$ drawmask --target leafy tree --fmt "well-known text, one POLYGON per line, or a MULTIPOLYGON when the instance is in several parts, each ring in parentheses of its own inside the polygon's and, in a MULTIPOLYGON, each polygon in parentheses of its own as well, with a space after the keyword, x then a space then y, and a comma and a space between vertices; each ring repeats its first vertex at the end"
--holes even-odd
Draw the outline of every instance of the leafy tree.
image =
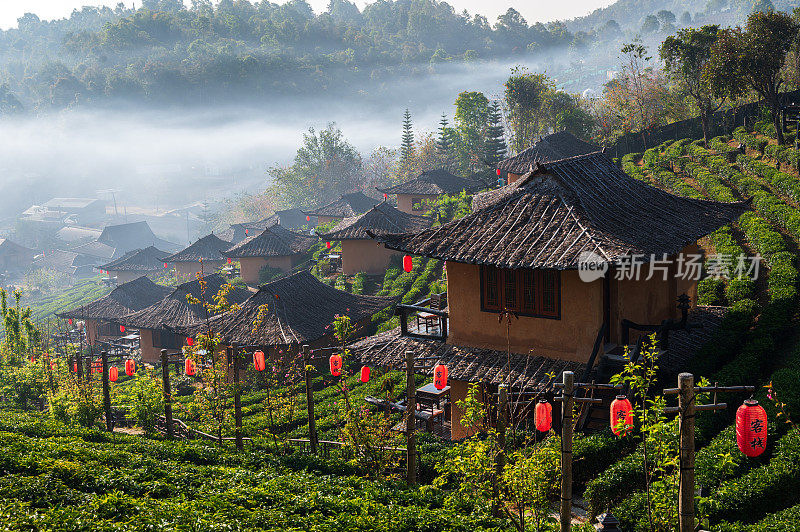
POLYGON ((790 15, 776 12, 755 12, 748 17, 745 29, 739 27, 721 30, 718 38, 711 51, 711 58, 708 64, 708 81, 715 96, 736 98, 751 90, 758 94, 767 104, 771 112, 771 118, 776 130, 779 144, 784 144, 784 137, 780 122, 780 89, 784 82, 783 70, 789 50, 797 37, 800 26, 790 15))
POLYGON ((545 94, 552 86, 552 81, 544 74, 537 74, 531 73, 520 67, 515 67, 505 85, 504 98, 506 121, 510 128, 511 146, 513 152, 519 152, 530 146, 534 141, 540 130, 540 115, 545 94))
POLYGON ((342 131, 332 122, 325 129, 318 132, 313 128, 303 135, 303 146, 299 148, 292 165, 288 168, 274 167, 268 171, 274 180, 273 189, 285 205, 313 207, 314 202, 329 198, 334 199, 342 194, 362 189, 363 183, 363 165, 361 157, 357 151, 343 136, 342 131))
POLYGON ((641 33, 646 34, 654 33, 658 32, 660 26, 658 19, 655 15, 649 15, 645 17, 645 18, 641 28, 641 33))
POLYGON ((688 11, 684 11, 680 18, 680 24, 684 26, 688 26, 692 23, 692 19, 691 15, 688 11))
POLYGON ((715 25, 706 25, 699 29, 689 28, 680 30, 677 35, 667 37, 660 47, 660 54, 668 73, 686 92, 693 100, 700 114, 704 138, 707 146, 709 141, 709 124, 710 116, 720 108, 725 101, 724 97, 716 97, 709 83, 709 73, 708 66, 711 59, 711 51, 717 39, 719 28, 715 25))
POLYGON ((478 166, 480 156, 483 150, 484 132, 489 116, 489 101, 482 92, 466 91, 459 94, 455 103, 456 109, 454 119, 457 135, 457 151, 459 168, 466 173, 474 171, 478 166))
POLYGON ((502 124, 502 117, 499 102, 495 101, 490 105, 486 129, 483 156, 483 163, 490 167, 494 167, 506 157, 507 149, 505 138, 504 128, 502 124))

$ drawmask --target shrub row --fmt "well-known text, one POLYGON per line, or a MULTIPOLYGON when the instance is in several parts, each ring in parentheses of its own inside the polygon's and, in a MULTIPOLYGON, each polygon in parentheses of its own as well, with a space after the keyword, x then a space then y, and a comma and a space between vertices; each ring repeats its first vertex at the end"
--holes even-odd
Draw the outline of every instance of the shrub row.
POLYGON ((796 200, 800 200, 800 179, 792 175, 788 174, 758 160, 746 155, 740 154, 737 158, 737 164, 743 169, 758 177, 762 178, 772 185, 772 186, 796 200))
POLYGON ((748 147, 761 153, 763 153, 768 143, 768 139, 759 138, 747 132, 744 127, 740 127, 733 131, 733 137, 741 143, 748 147))

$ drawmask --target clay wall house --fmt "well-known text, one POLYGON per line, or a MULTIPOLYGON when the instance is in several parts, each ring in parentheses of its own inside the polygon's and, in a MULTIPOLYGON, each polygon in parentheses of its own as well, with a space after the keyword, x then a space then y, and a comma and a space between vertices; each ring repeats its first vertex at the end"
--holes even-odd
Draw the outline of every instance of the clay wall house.
MULTIPOLYGON (((306 270, 265 284, 236 310, 213 318, 211 329, 234 345, 245 346, 250 352, 259 349, 274 360, 281 359, 282 355, 298 353, 302 345, 308 344, 312 349, 336 345, 332 324, 337 315, 347 315, 354 326, 356 338, 364 334, 374 314, 388 307, 394 302, 394 298, 358 295, 339 290, 323 283, 306 270)), ((200 323, 184 329, 184 335, 195 335, 207 330, 205 324, 200 323)), ((327 356, 317 361, 321 367, 327 364, 327 356)))
POLYGON ((464 191, 477 191, 484 187, 484 183, 463 179, 443 169, 437 169, 423 172, 413 180, 387 188, 378 190, 387 195, 397 195, 397 209, 403 212, 411 214, 423 214, 430 209, 429 204, 433 203, 438 197, 444 194, 458 194, 464 191))
POLYGON ((116 320, 124 316, 143 309, 159 301, 172 292, 172 288, 157 284, 144 276, 119 285, 107 295, 89 303, 56 314, 62 318, 85 322, 87 340, 92 345, 96 346, 99 340, 106 340, 116 338, 123 335, 116 320))
POLYGON ((292 209, 280 210, 269 216, 257 221, 232 224, 229 229, 222 232, 218 235, 222 238, 231 242, 231 244, 237 244, 246 238, 256 236, 268 228, 277 225, 290 230, 299 230, 305 227, 313 227, 317 224, 316 217, 307 214, 301 210, 293 207, 292 209))
POLYGON ((99 270, 108 272, 108 275, 116 279, 117 284, 123 284, 143 276, 154 276, 162 274, 166 271, 164 259, 169 255, 169 253, 159 250, 152 246, 146 248, 132 251, 118 259, 97 267, 99 270))
MULTIPOLYGON (((201 303, 189 303, 187 296, 190 295, 200 301, 213 302, 213 298, 226 283, 225 279, 217 273, 204 277, 206 285, 205 295, 201 294, 201 287, 199 279, 181 284, 164 297, 147 307, 132 313, 127 314, 115 320, 118 325, 139 329, 142 360, 152 364, 159 362, 161 349, 178 350, 184 345, 186 336, 179 332, 184 328, 206 319, 206 310, 201 303)), ((233 287, 227 295, 228 304, 241 304, 252 294, 247 290, 233 287)))
POLYGON ((232 244, 212 233, 199 239, 178 253, 165 257, 162 262, 174 266, 177 278, 187 280, 194 279, 198 273, 210 274, 227 263, 227 258, 223 252, 232 244))
MULTIPOLYGON (((446 341, 412 338, 395 330, 353 346, 364 363, 385 364, 408 349, 437 353, 450 368, 452 403, 464 398, 469 382, 485 381, 490 387, 503 382, 513 387, 535 389, 548 381, 546 374, 565 370, 592 371, 595 358, 612 360, 621 345, 636 342, 636 334, 627 337, 625 322, 658 326, 666 320, 682 318, 676 306, 679 296, 687 293, 693 316, 706 315, 705 310, 696 308, 696 279, 677 276, 678 255, 697 252, 697 240, 735 219, 748 208, 744 203, 729 204, 678 197, 627 176, 601 152, 548 163, 535 163, 534 169, 515 182, 500 189, 480 194, 473 199, 473 212, 463 218, 421 231, 379 235, 375 238, 392 250, 444 260, 448 286, 448 334, 446 341), (634 256, 646 261, 668 257, 667 275, 656 275, 651 278, 617 275, 634 256), (581 276, 578 269, 587 259, 608 270, 605 275, 591 280, 581 276), (508 326, 499 319, 501 311, 513 313, 508 326)), ((466 436, 457 407, 452 408, 452 437, 466 436)))
POLYGON ((279 225, 273 225, 255 236, 251 236, 226 250, 223 255, 240 262, 240 274, 245 283, 252 286, 259 284, 259 272, 265 267, 275 268, 283 272, 287 272, 302 262, 306 252, 318 241, 318 237, 290 231, 279 225))
POLYGON ((376 205, 362 215, 344 219, 329 232, 319 235, 323 240, 331 242, 337 241, 341 242, 342 273, 349 275, 361 272, 371 275, 384 274, 393 256, 398 255, 396 251, 388 249, 371 238, 368 232, 377 233, 415 232, 431 226, 433 220, 428 217, 405 213, 384 202, 376 205))
POLYGON ((367 211, 380 202, 360 192, 355 193, 345 194, 335 201, 329 203, 312 211, 308 211, 306 214, 316 218, 318 225, 324 225, 347 218, 356 216, 367 211))
POLYGON ((535 163, 544 163, 601 151, 600 147, 580 139, 568 132, 562 131, 545 136, 533 145, 514 156, 505 159, 498 164, 499 175, 505 174, 507 184, 511 184, 532 169, 535 163))

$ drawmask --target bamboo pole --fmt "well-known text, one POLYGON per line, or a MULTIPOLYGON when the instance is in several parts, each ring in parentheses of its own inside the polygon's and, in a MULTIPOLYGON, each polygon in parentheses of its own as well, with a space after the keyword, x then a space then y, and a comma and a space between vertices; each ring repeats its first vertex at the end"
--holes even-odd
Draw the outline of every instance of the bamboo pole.
POLYGON ((493 480, 493 500, 492 511, 495 518, 500 515, 499 509, 500 505, 500 494, 499 485, 505 465, 506 432, 508 424, 508 390, 507 385, 499 385, 497 419, 498 449, 495 460, 495 472, 493 480))
POLYGON ((694 377, 691 373, 681 373, 678 377, 680 418, 679 419, 680 446, 679 517, 679 526, 680 532, 694 532, 694 511, 695 477, 694 473, 695 459, 695 444, 694 437, 695 415, 695 400, 694 377))
POLYGON ((562 426, 561 457, 561 493, 560 532, 571 532, 572 483, 573 412, 574 394, 574 373, 570 371, 563 371, 563 378, 562 426))
POLYGON ((235 347, 231 347, 230 351, 233 358, 232 365, 233 365, 234 397, 235 436, 235 442, 238 450, 243 450, 242 425, 241 394, 240 383, 240 377, 239 373, 240 367, 240 359, 238 349, 235 347))
POLYGON ((161 352, 162 374, 163 392, 165 418, 167 434, 168 438, 173 438, 174 434, 173 419, 171 399, 171 389, 169 372, 168 355, 166 349, 162 349, 161 352))
POLYGON ((106 427, 109 432, 113 432, 113 422, 111 408, 110 390, 108 369, 108 354, 106 350, 101 351, 102 375, 102 380, 103 402, 106 421, 106 427))
POLYGON ((314 405, 314 397, 311 370, 309 369, 310 361, 310 349, 309 345, 302 345, 302 352, 304 369, 307 409, 309 436, 311 452, 316 455, 318 451, 318 441, 315 422, 314 405))
POLYGON ((407 483, 410 485, 416 485, 416 456, 415 439, 416 417, 416 408, 414 368, 414 352, 409 349, 406 353, 407 393, 406 425, 407 455, 407 483))

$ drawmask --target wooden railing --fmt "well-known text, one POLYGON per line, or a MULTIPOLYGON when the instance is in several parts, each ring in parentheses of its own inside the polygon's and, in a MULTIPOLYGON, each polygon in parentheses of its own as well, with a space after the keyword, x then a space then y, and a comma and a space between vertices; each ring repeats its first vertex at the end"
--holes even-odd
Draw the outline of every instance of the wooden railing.
POLYGON ((400 322, 401 336, 405 336, 426 339, 431 339, 446 340, 448 333, 448 312, 443 310, 434 309, 417 305, 398 304, 395 310, 395 314, 399 316, 400 322), (439 317, 439 335, 415 333, 409 331, 407 320, 408 316, 421 312, 432 314, 439 317))

